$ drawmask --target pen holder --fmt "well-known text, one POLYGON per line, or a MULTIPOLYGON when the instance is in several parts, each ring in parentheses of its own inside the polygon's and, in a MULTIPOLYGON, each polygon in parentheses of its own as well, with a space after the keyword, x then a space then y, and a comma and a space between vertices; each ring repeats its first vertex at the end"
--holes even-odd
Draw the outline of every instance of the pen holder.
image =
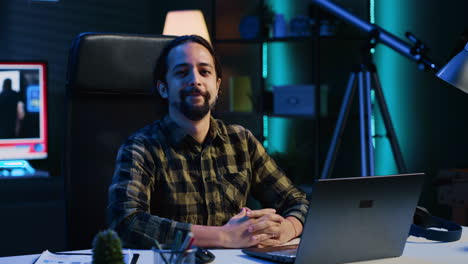
POLYGON ((173 250, 172 248, 163 246, 161 250, 154 247, 152 249, 154 256, 154 264, 195 264, 195 259, 196 247, 193 247, 184 251, 180 250, 173 250))

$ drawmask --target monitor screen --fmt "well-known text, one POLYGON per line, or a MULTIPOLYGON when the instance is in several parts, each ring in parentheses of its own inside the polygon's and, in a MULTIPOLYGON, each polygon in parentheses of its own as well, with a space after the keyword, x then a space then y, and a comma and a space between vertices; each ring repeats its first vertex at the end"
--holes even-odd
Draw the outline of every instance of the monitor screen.
POLYGON ((0 160, 17 160, 46 159, 48 154, 47 143, 47 65, 43 62, 0 62, 0 160))

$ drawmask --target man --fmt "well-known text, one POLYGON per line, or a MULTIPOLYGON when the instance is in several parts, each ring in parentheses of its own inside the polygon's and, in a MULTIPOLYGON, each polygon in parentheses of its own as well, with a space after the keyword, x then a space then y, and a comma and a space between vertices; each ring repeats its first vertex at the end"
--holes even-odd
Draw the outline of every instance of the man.
POLYGON ((222 77, 221 68, 209 43, 197 35, 177 37, 165 47, 157 61, 154 73, 155 83, 159 94, 168 101, 168 114, 163 120, 157 121, 133 134, 120 148, 115 173, 109 191, 109 210, 111 225, 120 235, 126 247, 146 248, 153 246, 155 239, 162 243, 172 243, 177 231, 192 232, 197 246, 233 248, 278 245, 300 235, 308 205, 305 195, 295 188, 249 131, 239 126, 229 126, 211 117, 211 111, 216 101, 222 77), (245 207, 250 193, 267 209, 253 210, 245 207))
POLYGON ((24 108, 24 104, 21 100, 21 95, 17 92, 13 91, 12 86, 12 79, 4 79, 2 89, 0 93, 0 138, 17 138, 20 133, 21 122, 24 118, 25 114, 24 108))

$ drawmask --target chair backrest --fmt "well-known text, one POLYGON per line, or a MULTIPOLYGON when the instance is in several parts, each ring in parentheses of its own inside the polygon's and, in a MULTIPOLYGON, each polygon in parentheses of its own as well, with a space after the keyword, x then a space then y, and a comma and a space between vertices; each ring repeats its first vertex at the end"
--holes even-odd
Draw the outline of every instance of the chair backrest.
POLYGON ((167 112, 167 105, 152 94, 152 68, 162 49, 174 37, 164 36, 140 35, 105 33, 84 33, 76 37, 73 41, 69 56, 66 88, 67 92, 67 113, 63 169, 66 181, 67 217, 67 248, 71 250, 91 247, 93 238, 96 233, 107 228, 106 211, 108 196, 108 188, 114 171, 116 155, 119 147, 127 137, 140 128, 162 117, 167 112))

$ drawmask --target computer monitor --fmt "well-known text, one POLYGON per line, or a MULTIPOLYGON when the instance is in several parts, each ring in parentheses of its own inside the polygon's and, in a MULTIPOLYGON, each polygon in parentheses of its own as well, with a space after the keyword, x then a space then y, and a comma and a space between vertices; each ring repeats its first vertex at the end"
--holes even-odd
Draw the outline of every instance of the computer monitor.
POLYGON ((0 62, 0 162, 0 171, 5 165, 4 161, 11 161, 7 164, 12 164, 11 160, 21 160, 44 159, 48 157, 47 132, 47 65, 43 62, 30 62, 22 61, 20 62, 0 62))

